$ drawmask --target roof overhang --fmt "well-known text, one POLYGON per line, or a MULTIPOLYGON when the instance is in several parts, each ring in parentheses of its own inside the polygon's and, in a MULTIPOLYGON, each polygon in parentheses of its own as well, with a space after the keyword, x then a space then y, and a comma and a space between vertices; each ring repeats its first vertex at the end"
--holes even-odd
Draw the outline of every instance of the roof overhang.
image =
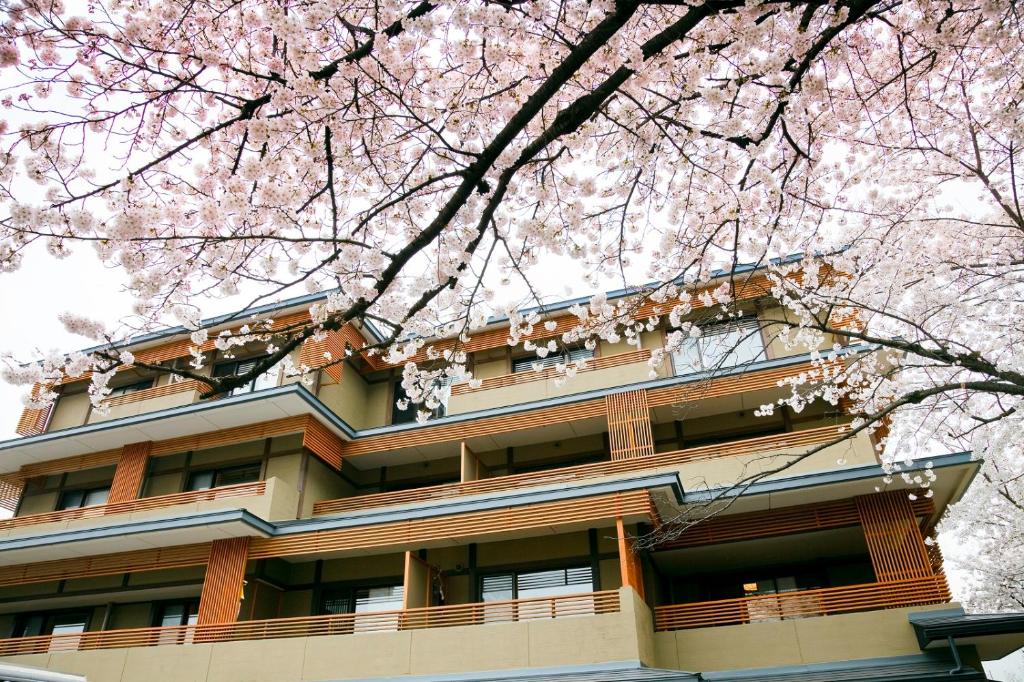
POLYGON ((6 663, 0 663, 0 680, 7 682, 87 682, 85 676, 66 674, 49 670, 6 663))
MULTIPOLYGON (((603 398, 612 394, 704 382, 712 379, 806 363, 812 355, 804 354, 764 361, 722 370, 669 377, 517 404, 456 414, 422 423, 410 423, 355 430, 299 383, 95 423, 22 438, 0 441, 0 474, 16 472, 21 466, 118 448, 128 443, 160 440, 198 434, 304 414, 312 415, 339 437, 350 440, 402 433, 473 421, 489 417, 509 415, 603 398)), ((403 462, 403 457, 413 461, 430 458, 429 449, 412 448, 391 448, 387 452, 389 463, 403 462)), ((562 432, 550 434, 555 439, 581 435, 573 429, 588 430, 586 423, 571 427, 565 424, 558 424, 551 427, 562 432)), ((839 357, 871 351, 871 346, 858 345, 841 349, 839 357)), ((352 460, 372 461, 373 455, 359 455, 352 460)))
POLYGON ((699 679, 711 682, 875 682, 883 681, 896 682, 983 681, 987 679, 984 673, 966 666, 954 676, 949 673, 956 667, 950 656, 931 654, 851 660, 828 663, 785 666, 769 668, 702 673, 699 679))
POLYGON ((121 523, 108 526, 62 531, 0 541, 0 566, 60 560, 165 547, 202 543, 231 538, 246 537, 270 537, 274 527, 245 510, 232 509, 168 518, 121 523))
POLYGON ((14 439, 0 442, 0 473, 16 472, 22 466, 118 448, 128 443, 163 440, 248 425, 271 420, 307 414, 315 417, 339 437, 347 439, 353 437, 354 431, 300 384, 290 384, 257 392, 223 398, 80 426, 23 438, 14 439))
MULTIPOLYGON (((876 493, 882 490, 914 490, 916 486, 905 482, 901 476, 893 475, 890 484, 883 483, 886 473, 880 465, 865 465, 763 480, 747 486, 738 485, 727 487, 685 491, 682 505, 706 505, 717 502, 729 505, 722 514, 731 514, 764 510, 843 499, 876 493)), ((982 462, 972 457, 970 452, 946 454, 915 460, 911 466, 903 468, 907 472, 923 471, 929 462, 938 479, 931 484, 937 517, 929 519, 929 524, 934 523, 943 509, 959 500, 979 470, 982 462)))
POLYGON ((958 646, 968 645, 976 647, 981 660, 998 660, 1024 646, 1024 612, 985 614, 966 614, 961 608, 948 610, 912 613, 908 617, 922 650, 948 648, 951 636, 958 646))

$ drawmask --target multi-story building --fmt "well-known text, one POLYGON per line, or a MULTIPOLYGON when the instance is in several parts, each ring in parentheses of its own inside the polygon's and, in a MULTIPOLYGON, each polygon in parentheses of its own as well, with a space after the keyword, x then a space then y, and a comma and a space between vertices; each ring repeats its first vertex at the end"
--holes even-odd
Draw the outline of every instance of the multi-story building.
MULTIPOLYGON (((507 346, 507 321, 498 320, 463 344, 479 382, 453 384, 447 403, 423 424, 396 406, 402 370, 366 353, 313 372, 311 384, 270 374, 230 394, 202 400, 200 384, 131 369, 117 373, 107 412, 90 409, 85 380, 64 382, 50 411, 26 410, 19 425, 20 438, 0 443, 0 471, 12 516, 0 524, 0 662, 84 675, 90 682, 126 681, 473 680, 982 680, 980 661, 1020 646, 1020 620, 966 616, 951 600, 937 547, 927 540, 944 509, 961 495, 979 466, 966 453, 935 453, 927 464, 937 475, 930 498, 911 500, 900 477, 885 485, 873 438, 862 433, 825 448, 853 417, 843 408, 823 403, 758 418, 752 411, 781 394, 780 379, 811 369, 809 349, 788 349, 770 331, 781 310, 751 284, 743 304, 750 317, 705 329, 701 340, 665 358, 651 378, 650 353, 664 344, 665 329, 643 332, 639 347, 622 343, 565 349, 543 360, 507 346), (564 383, 551 364, 586 358, 586 368, 564 383), (792 467, 754 480, 748 477, 792 460, 792 467)), ((150 362, 183 362, 190 341, 181 329, 134 340, 132 352, 150 362)), ((351 326, 303 349, 295 364, 318 365, 324 354, 378 340, 373 329, 351 326)), ((573 325, 565 306, 548 306, 530 339, 553 337, 573 325)), ((220 375, 239 373, 258 351, 220 358, 210 343, 207 370, 220 375)), ((302 319, 315 296, 254 312, 283 323, 302 319)), ((838 339, 841 363, 869 350, 838 339)), ((429 344, 450 349, 456 340, 439 338, 429 344)), ((636 318, 646 320, 651 308, 639 305, 636 318)))

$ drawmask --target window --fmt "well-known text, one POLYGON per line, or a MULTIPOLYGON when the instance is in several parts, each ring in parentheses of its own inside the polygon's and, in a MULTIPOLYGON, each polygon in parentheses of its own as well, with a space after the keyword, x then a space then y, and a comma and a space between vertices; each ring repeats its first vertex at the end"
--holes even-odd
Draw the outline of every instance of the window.
POLYGON ((750 317, 725 323, 703 326, 699 337, 685 339, 681 347, 673 353, 673 362, 676 374, 680 375, 735 366, 764 359, 764 346, 756 318, 750 317))
POLYGON ((322 614, 370 613, 385 611, 402 610, 404 602, 404 585, 397 584, 372 587, 352 588, 343 588, 335 590, 325 590, 322 597, 320 610, 322 614))
MULTIPOLYGON (((246 384, 235 388, 229 391, 227 395, 238 395, 273 387, 277 385, 278 371, 276 367, 272 367, 246 384)), ((258 362, 264 358, 259 357, 245 360, 223 362, 214 366, 213 377, 225 377, 243 375, 253 370, 258 362)))
POLYGON ((151 388, 154 383, 154 379, 148 379, 126 385, 112 388, 109 397, 113 397, 125 395, 137 392, 151 388))
POLYGON ((190 471, 185 491, 196 491, 258 481, 261 473, 261 463, 255 462, 247 464, 196 471, 190 471))
MULTIPOLYGON (((515 600, 561 596, 594 592, 593 576, 591 566, 523 572, 513 571, 483 576, 481 580, 481 597, 483 602, 500 602, 484 608, 485 621, 491 622, 555 617, 559 608, 550 602, 542 601, 520 604, 506 603, 515 600)), ((581 602, 589 602, 592 608, 592 597, 580 596, 581 602)), ((580 611, 579 604, 573 603, 573 611, 580 611)))
POLYGON ((59 612, 22 614, 16 617, 12 637, 28 637, 44 635, 64 635, 82 633, 88 629, 91 613, 90 611, 72 611, 68 612, 59 612))
POLYGON ((159 627, 167 627, 187 625, 192 625, 196 623, 198 615, 198 600, 189 600, 180 602, 167 602, 159 605, 156 611, 156 616, 154 620, 154 626, 159 627))
POLYGON ((345 629, 332 628, 331 632, 336 634, 386 630, 397 630, 399 626, 399 614, 393 612, 402 610, 404 605, 404 586, 399 584, 372 587, 346 588, 324 591, 320 606, 320 613, 326 615, 353 614, 368 614, 364 616, 355 616, 348 626, 348 621, 344 621, 345 629), (389 612, 384 615, 374 615, 382 612, 389 612))
POLYGON ((109 493, 109 486, 86 489, 70 490, 62 491, 58 500, 57 511, 106 504, 109 493))
MULTIPOLYGON (((166 602, 156 605, 153 623, 154 627, 172 627, 177 628, 197 624, 199 601, 194 599, 175 602, 166 602)), ((190 628, 186 630, 174 630, 158 633, 154 644, 169 644, 192 643, 194 634, 194 630, 190 628)))
POLYGON ((512 368, 513 373, 535 372, 535 365, 545 368, 552 367, 560 363, 566 364, 594 358, 594 351, 581 346, 575 348, 571 348, 563 352, 550 353, 544 358, 540 358, 533 354, 513 359, 512 368))
MULTIPOLYGON (((409 400, 400 380, 394 383, 392 411, 392 424, 410 423, 417 421, 417 412, 424 406, 414 404, 409 400), (403 401, 407 402, 406 409, 399 409, 398 401, 403 401)), ((450 394, 451 379, 446 377, 438 380, 441 392, 440 396, 441 404, 430 412, 429 418, 437 418, 446 416, 447 405, 450 394)))

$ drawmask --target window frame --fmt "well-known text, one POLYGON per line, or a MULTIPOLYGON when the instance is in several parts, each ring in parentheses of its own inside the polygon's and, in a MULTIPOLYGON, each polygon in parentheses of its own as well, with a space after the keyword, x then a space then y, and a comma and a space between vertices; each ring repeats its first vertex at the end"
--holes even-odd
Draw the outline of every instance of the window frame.
POLYGON ((81 487, 62 489, 59 491, 55 509, 53 511, 63 511, 73 509, 78 509, 86 507, 99 506, 106 504, 109 498, 109 494, 111 487, 111 483, 104 486, 81 487), (95 493, 100 491, 105 491, 107 495, 103 502, 92 504, 85 504, 90 494, 95 493), (81 494, 81 499, 82 503, 74 506, 64 506, 63 504, 67 496, 72 494, 81 494))
MULTIPOLYGON (((397 404, 400 399, 408 399, 402 386, 402 377, 391 379, 390 398, 390 425, 417 423, 418 406, 409 401, 409 407, 405 410, 399 410, 397 404), (400 415, 402 419, 397 419, 400 415)), ((442 388, 447 388, 444 398, 439 406, 431 411, 428 420, 442 418, 447 416, 448 402, 450 395, 450 389, 454 382, 450 377, 443 380, 442 388)))
MULTIPOLYGON (((589 349, 583 344, 574 344, 566 348, 560 348, 556 351, 548 354, 545 358, 540 358, 535 351, 514 354, 510 357, 509 374, 525 374, 532 373, 541 374, 546 370, 555 366, 560 361, 567 365, 582 359, 589 361, 598 358, 598 348, 589 349), (541 371, 534 370, 533 364, 537 362, 542 363, 541 371), (573 356, 579 352, 580 356, 573 356)), ((547 344, 547 341, 537 342, 537 346, 547 344)))
MULTIPOLYGON (((486 603, 484 584, 486 579, 501 576, 512 575, 512 600, 539 598, 545 598, 545 596, 533 597, 520 597, 520 577, 525 574, 535 574, 559 571, 565 572, 568 580, 568 572, 576 570, 587 570, 590 574, 590 588, 586 590, 569 592, 564 594, 572 594, 594 592, 596 585, 596 576, 592 563, 581 561, 543 567, 501 568, 479 572, 477 589, 481 603, 486 603)), ((564 586, 569 587, 573 585, 567 582, 564 586)), ((556 597, 561 595, 550 595, 556 597)))
MULTIPOLYGON (((255 377, 244 385, 226 391, 223 395, 230 396, 247 394, 275 387, 280 384, 280 368, 275 365, 262 374, 255 377), (273 375, 274 385, 260 388, 256 388, 261 379, 273 375)), ((214 363, 210 375, 215 378, 221 378, 240 375, 239 366, 250 363, 256 363, 268 356, 264 354, 238 359, 225 359, 214 363), (233 366, 233 372, 218 374, 219 368, 233 366)))
POLYGON ((144 379, 128 384, 111 388, 108 398, 118 397, 128 395, 153 388, 156 382, 156 377, 144 379))
POLYGON ((196 492, 220 488, 232 485, 240 485, 257 482, 263 479, 264 473, 262 460, 257 460, 241 463, 222 465, 216 465, 208 467, 189 469, 184 481, 183 492, 196 492), (237 483, 224 484, 219 482, 221 476, 227 472, 255 468, 257 473, 254 479, 237 483), (211 484, 209 487, 197 488, 192 487, 194 476, 212 474, 211 484))
POLYGON ((52 610, 24 612, 15 614, 12 625, 10 638, 18 638, 38 636, 51 636, 55 625, 54 621, 62 616, 72 617, 83 616, 83 626, 82 633, 89 631, 94 615, 93 609, 87 607, 85 608, 53 609, 52 610), (42 618, 43 625, 38 634, 25 634, 27 622, 34 617, 42 618))
MULTIPOLYGON (((706 323, 696 325, 701 331, 700 337, 684 339, 683 345, 670 353, 673 376, 683 376, 728 369, 766 360, 768 348, 765 342, 760 319, 754 312, 727 321, 706 323), (706 361, 707 350, 704 343, 708 338, 727 335, 736 329, 743 333, 739 344, 733 346, 710 363, 706 361), (756 341, 759 347, 755 352, 753 359, 740 359, 733 363, 724 361, 749 341, 756 341), (681 354, 687 351, 687 344, 693 344, 696 348, 696 352, 690 351, 700 361, 700 367, 692 369, 681 366, 682 362, 681 354)), ((681 330, 677 327, 667 329, 667 333, 681 330)))

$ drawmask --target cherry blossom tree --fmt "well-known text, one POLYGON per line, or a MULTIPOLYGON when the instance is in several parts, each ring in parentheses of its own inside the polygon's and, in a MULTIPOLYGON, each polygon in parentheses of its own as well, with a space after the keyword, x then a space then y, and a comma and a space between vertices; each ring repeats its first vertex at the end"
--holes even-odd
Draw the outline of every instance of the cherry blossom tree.
MULTIPOLYGON (((984 450, 992 489, 963 503, 967 520, 999 510, 1018 520, 988 529, 995 545, 1019 531, 1019 492, 1009 492, 1024 466, 1013 432, 1024 391, 1023 243, 1019 167, 1024 139, 1021 15, 1016 5, 992 0, 432 0, 375 2, 180 0, 3 0, 0 189, 0 272, 19 268, 44 248, 57 259, 80 245, 91 245, 103 262, 121 269, 137 304, 133 316, 111 329, 74 311, 62 313, 66 327, 102 344, 98 351, 3 360, 6 380, 37 387, 34 404, 53 400, 52 383, 91 372, 93 402, 102 405, 112 373, 129 364, 200 380, 215 394, 243 384, 289 358, 301 345, 352 323, 375 323, 387 338, 362 350, 405 365, 404 382, 409 397, 431 408, 440 377, 468 377, 464 353, 450 349, 427 364, 409 361, 438 333, 466 339, 495 312, 511 317, 510 344, 529 343, 542 318, 516 310, 562 297, 539 272, 546 263, 573 261, 579 290, 661 281, 617 302, 598 296, 575 310, 580 324, 552 343, 637 338, 643 328, 670 321, 668 353, 702 330, 696 322, 738 315, 742 274, 699 299, 692 286, 747 262, 762 265, 773 295, 787 306, 785 343, 814 348, 836 335, 864 350, 842 364, 828 347, 813 356, 819 371, 796 379, 781 404, 798 410, 815 398, 851 404, 858 416, 847 435, 893 423, 884 456, 890 475, 901 475, 905 458, 935 445, 984 450), (312 321, 285 325, 239 317, 239 331, 216 339, 218 349, 261 342, 268 352, 246 375, 214 378, 202 374, 203 308, 212 299, 243 294, 254 305, 294 291, 332 292, 312 309, 312 321), (152 367, 126 351, 120 338, 171 322, 193 329, 193 364, 152 367), (508 282, 526 294, 502 308, 493 293, 508 282), (637 321, 631 310, 643 300, 658 303, 653 318, 637 321), (798 263, 777 257, 804 252, 798 263)), ((928 494, 928 476, 910 481, 928 494)))

